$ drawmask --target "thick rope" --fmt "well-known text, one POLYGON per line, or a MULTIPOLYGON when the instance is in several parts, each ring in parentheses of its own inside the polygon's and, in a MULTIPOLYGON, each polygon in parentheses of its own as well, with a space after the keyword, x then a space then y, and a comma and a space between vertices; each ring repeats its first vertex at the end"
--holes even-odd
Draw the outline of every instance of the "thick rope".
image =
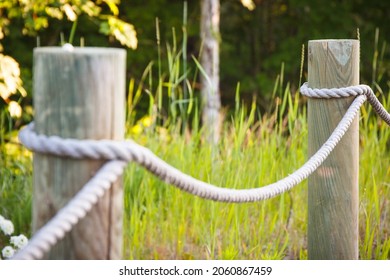
MULTIPOLYGON (((79 158, 103 159, 110 160, 81 190, 78 194, 43 227, 36 233, 27 246, 13 258, 18 259, 33 259, 40 258, 80 220, 84 217, 91 208, 123 171, 127 162, 133 161, 138 163, 162 180, 190 193, 203 198, 226 202, 250 202, 263 200, 273 197, 289 190, 304 180, 319 167, 339 142, 358 113, 360 108, 367 98, 381 117, 390 125, 390 116, 376 98, 371 89, 366 86, 356 86, 351 91, 351 87, 342 89, 337 95, 331 93, 333 97, 357 96, 336 128, 324 145, 300 168, 287 177, 265 187, 250 189, 230 189, 222 188, 203 182, 183 173, 165 162, 155 155, 148 149, 131 141, 113 141, 105 140, 101 141, 89 140, 62 139, 56 136, 48 136, 35 134, 33 123, 29 125, 18 133, 20 140, 26 147, 36 152, 79 158)), ((308 96, 318 98, 327 98, 327 89, 309 89, 305 83, 301 89, 302 93, 308 96)), ((331 92, 337 92, 341 90, 332 88, 331 92)))
POLYGON ((77 158, 85 158, 115 160, 120 160, 128 162, 133 161, 141 165, 162 180, 194 195, 207 199, 224 202, 233 202, 238 203, 259 201, 271 198, 289 190, 304 180, 320 166, 337 144, 348 129, 351 123, 357 114, 360 107, 367 98, 364 96, 358 96, 354 101, 341 121, 335 130, 324 145, 300 168, 285 178, 267 186, 250 189, 233 189, 218 187, 213 185, 196 179, 178 170, 159 158, 148 149, 131 141, 112 141, 106 140, 102 141, 88 140, 62 139, 56 136, 51 136, 37 135, 32 124, 21 131, 19 135, 21 141, 28 148, 37 152, 77 158))
POLYGON ((308 83, 304 83, 300 88, 300 92, 304 95, 308 97, 315 98, 327 98, 325 99, 347 97, 360 95, 364 95, 367 97, 367 101, 371 104, 375 112, 390 126, 390 115, 379 101, 375 95, 372 89, 367 85, 360 85, 340 88, 324 89, 309 88, 308 83))

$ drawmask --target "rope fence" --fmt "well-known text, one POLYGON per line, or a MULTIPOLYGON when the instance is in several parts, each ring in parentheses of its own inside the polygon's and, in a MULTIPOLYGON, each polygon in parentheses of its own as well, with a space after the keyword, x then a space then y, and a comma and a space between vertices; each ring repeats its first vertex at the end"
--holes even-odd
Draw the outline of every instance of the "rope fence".
POLYGON ((123 189, 121 177, 125 167, 132 162, 140 165, 163 181, 193 195, 206 199, 228 203, 243 203, 267 200, 290 190, 304 180, 308 178, 308 221, 307 244, 309 259, 358 259, 358 219, 359 111, 364 102, 368 101, 384 122, 390 125, 390 115, 380 103, 369 86, 359 84, 359 59, 360 49, 358 40, 311 40, 308 45, 308 82, 302 85, 299 92, 308 97, 308 149, 309 157, 306 163, 283 179, 263 187, 232 189, 227 186, 216 186, 192 177, 167 163, 147 148, 130 140, 124 140, 125 115, 126 55, 125 50, 110 48, 64 48, 50 47, 34 49, 33 85, 35 114, 34 121, 19 132, 20 142, 34 152, 32 228, 34 233, 27 246, 15 254, 12 259, 118 259, 122 258, 123 189), (74 246, 81 238, 84 246, 74 246))
POLYGON ((34 124, 32 123, 20 131, 19 136, 21 142, 29 149, 37 153, 47 154, 78 159, 99 159, 108 161, 83 187, 80 192, 45 225, 32 237, 28 245, 16 254, 12 259, 40 259, 47 252, 77 224, 103 195, 123 172, 127 164, 131 162, 137 163, 162 180, 177 187, 182 190, 194 195, 211 200, 232 203, 254 202, 268 199, 288 191, 304 180, 320 166, 340 141, 359 111, 364 102, 368 100, 376 112, 386 123, 390 126, 390 115, 378 100, 370 87, 363 85, 342 88, 324 89, 311 89, 306 82, 300 89, 302 94, 310 98, 341 98, 355 96, 355 99, 334 131, 322 146, 304 165, 288 176, 272 184, 262 187, 250 189, 232 189, 216 186, 196 179, 180 171, 159 158, 148 149, 129 140, 124 141, 63 139, 57 136, 38 135, 34 130, 34 124))

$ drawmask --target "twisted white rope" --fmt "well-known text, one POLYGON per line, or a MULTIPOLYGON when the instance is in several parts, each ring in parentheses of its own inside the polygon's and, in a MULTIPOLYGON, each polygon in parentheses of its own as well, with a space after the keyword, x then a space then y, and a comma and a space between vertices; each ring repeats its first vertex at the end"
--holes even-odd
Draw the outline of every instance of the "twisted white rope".
POLYGON ((353 96, 362 95, 366 92, 370 91, 371 90, 369 86, 364 85, 350 86, 351 87, 334 88, 328 89, 324 88, 320 89, 316 88, 310 88, 308 87, 308 83, 306 82, 301 86, 300 91, 303 95, 313 98, 323 98, 327 99, 336 98, 340 98, 353 96))
MULTIPOLYGON (((35 235, 28 246, 17 254, 15 258, 24 258, 29 259, 40 258, 67 232, 80 220, 104 192, 116 179, 123 170, 126 162, 134 161, 143 166, 152 173, 166 182, 172 184, 185 191, 203 198, 227 202, 250 202, 268 199, 289 190, 304 180, 320 166, 341 139, 357 114, 361 106, 368 98, 380 116, 390 125, 390 116, 376 98, 371 89, 367 90, 367 86, 358 86, 353 88, 335 89, 330 90, 333 97, 357 96, 336 128, 324 145, 300 168, 290 175, 272 184, 259 188, 237 190, 222 188, 203 182, 183 173, 165 162, 155 155, 148 149, 131 141, 113 141, 105 140, 101 141, 89 140, 62 139, 56 136, 36 135, 33 124, 31 124, 19 132, 19 138, 26 147, 36 152, 79 158, 106 159, 110 160, 95 177, 91 179, 73 199, 47 224, 35 235), (99 184, 100 180, 107 183, 99 184)), ((327 98, 328 89, 309 89, 305 83, 301 89, 302 93, 310 97, 327 98)))
POLYGON ((250 189, 231 189, 218 187, 196 179, 178 170, 159 158, 148 149, 131 141, 114 141, 106 140, 102 141, 88 140, 64 139, 54 136, 37 135, 34 131, 32 123, 21 131, 19 135, 21 142, 27 147, 37 152, 77 158, 87 158, 112 160, 116 159, 128 162, 133 161, 143 166, 152 173, 164 181, 192 194, 208 199, 225 202, 250 202, 264 200, 278 195, 290 189, 304 180, 322 163, 337 144, 345 133, 362 105, 366 99, 365 96, 359 96, 353 103, 339 124, 326 143, 300 168, 285 178, 272 184, 263 187, 250 189))
POLYGON ((315 98, 323 98, 327 99, 332 98, 337 98, 348 97, 352 96, 365 95, 368 101, 379 116, 390 126, 390 115, 379 101, 375 95, 372 89, 367 85, 360 85, 340 88, 324 89, 309 88, 308 83, 304 83, 300 88, 300 92, 304 95, 308 97, 315 98))

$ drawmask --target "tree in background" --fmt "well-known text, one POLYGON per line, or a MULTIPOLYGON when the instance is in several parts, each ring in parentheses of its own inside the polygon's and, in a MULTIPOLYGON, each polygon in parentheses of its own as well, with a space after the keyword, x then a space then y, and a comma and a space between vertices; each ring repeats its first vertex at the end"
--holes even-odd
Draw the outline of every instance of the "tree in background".
POLYGON ((219 30, 220 12, 220 5, 219 0, 201 0, 201 29, 200 27, 202 45, 201 62, 203 75, 201 77, 202 114, 202 119, 205 132, 207 135, 208 140, 214 143, 218 142, 221 126, 221 119, 220 112, 221 104, 219 88, 219 54, 220 34, 219 30))
MULTIPOLYGON (((220 82, 219 72, 220 62, 220 44, 221 38, 219 25, 220 25, 220 0, 201 0, 201 15, 200 32, 202 44, 201 63, 203 75, 201 77, 202 116, 202 120, 205 132, 209 141, 216 143, 218 142, 223 118, 220 111, 221 107, 220 82)), ((249 10, 255 10, 255 5, 252 0, 240 0, 241 4, 249 10)))

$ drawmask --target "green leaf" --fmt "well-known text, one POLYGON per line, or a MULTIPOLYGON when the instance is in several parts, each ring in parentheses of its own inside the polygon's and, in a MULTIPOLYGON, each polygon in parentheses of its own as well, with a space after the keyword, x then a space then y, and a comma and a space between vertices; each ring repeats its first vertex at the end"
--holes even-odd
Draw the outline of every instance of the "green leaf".
POLYGON ((100 25, 99 32, 105 35, 109 35, 110 33, 110 27, 108 23, 109 22, 103 21, 105 22, 101 22, 100 25))

